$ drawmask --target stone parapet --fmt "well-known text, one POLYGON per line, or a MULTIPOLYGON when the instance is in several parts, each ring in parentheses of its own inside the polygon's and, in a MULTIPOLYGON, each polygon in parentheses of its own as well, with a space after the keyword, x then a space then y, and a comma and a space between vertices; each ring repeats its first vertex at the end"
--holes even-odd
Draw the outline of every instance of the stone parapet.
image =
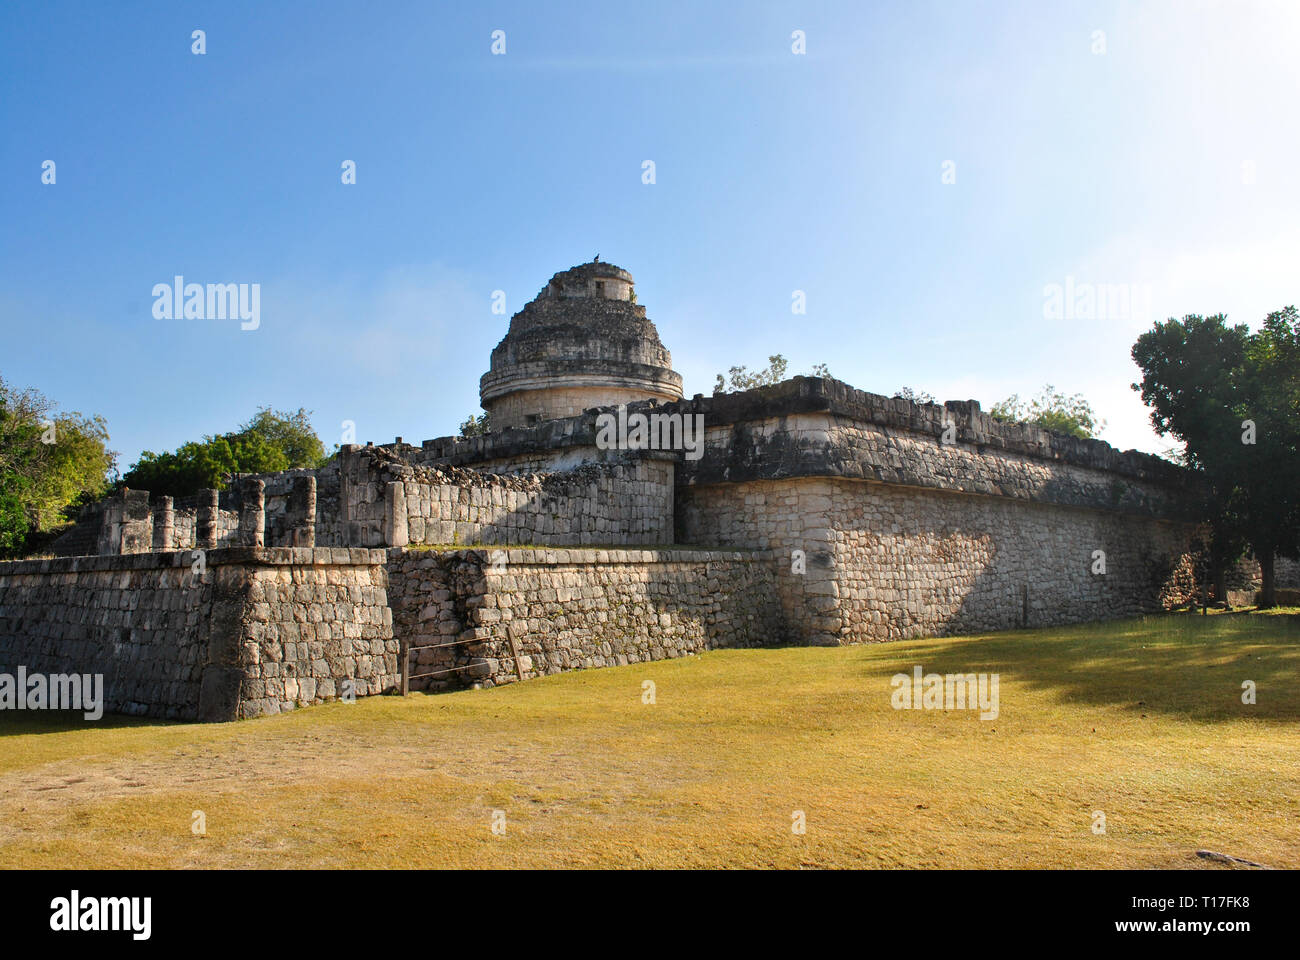
POLYGON ((398 689, 399 667, 386 591, 385 552, 354 548, 274 548, 238 547, 211 550, 60 558, 0 563, 0 673, 102 674, 107 711, 168 719, 220 721, 271 713, 351 695, 365 696, 398 689))

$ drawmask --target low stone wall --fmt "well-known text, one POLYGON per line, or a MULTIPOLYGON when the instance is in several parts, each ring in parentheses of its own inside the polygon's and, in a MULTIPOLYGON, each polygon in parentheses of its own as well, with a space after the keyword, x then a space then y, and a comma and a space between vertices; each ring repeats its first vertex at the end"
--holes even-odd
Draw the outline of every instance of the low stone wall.
POLYGON ((204 675, 209 663, 213 616, 231 625, 239 620, 239 590, 231 590, 232 568, 210 565, 207 578, 191 587, 191 566, 177 555, 138 554, 0 563, 0 673, 14 674, 21 665, 31 674, 103 674, 107 712, 193 720, 199 716, 204 675))
MULTIPOLYGON (((1230 589, 1257 591, 1262 588, 1262 571, 1258 560, 1253 554, 1247 553, 1230 569, 1228 577, 1228 585, 1230 589)), ((1276 589, 1300 589, 1300 562, 1279 556, 1274 559, 1274 575, 1276 589)))
POLYGON ((261 555, 247 566, 245 602, 239 638, 238 671, 242 685, 239 698, 240 715, 247 718, 341 698, 346 680, 356 697, 395 691, 400 684, 399 643, 394 637, 391 611, 388 604, 384 550, 337 548, 283 548, 255 551, 261 555))
MULTIPOLYGON (((440 690, 463 686, 467 683, 471 661, 479 655, 472 649, 477 623, 472 611, 482 605, 487 589, 484 567, 492 562, 494 553, 474 550, 429 550, 396 548, 388 550, 389 596, 395 633, 407 649, 409 688, 416 690, 440 690)), ((499 561, 504 551, 495 551, 499 561)))
POLYGON ((672 658, 712 648, 762 646, 782 642, 787 631, 777 594, 775 559, 767 552, 678 549, 658 550, 507 549, 496 551, 389 550, 391 594, 398 632, 409 645, 410 674, 438 673, 425 681, 412 681, 412 688, 453 686, 475 681, 489 686, 561 671, 672 658))
POLYGON ((276 549, 234 548, 205 551, 197 574, 192 551, 67 558, 0 563, 0 672, 57 673, 103 674, 106 711, 181 720, 226 720, 268 713, 337 698, 343 679, 351 680, 356 697, 394 690, 399 682, 398 652, 387 603, 384 552, 359 549, 276 549))
POLYGON ((451 544, 637 545, 670 543, 673 536, 673 466, 670 462, 642 460, 626 464, 590 465, 557 474, 504 477, 470 474, 480 479, 471 483, 462 470, 455 482, 427 483, 406 480, 400 492, 404 499, 408 544, 451 544))

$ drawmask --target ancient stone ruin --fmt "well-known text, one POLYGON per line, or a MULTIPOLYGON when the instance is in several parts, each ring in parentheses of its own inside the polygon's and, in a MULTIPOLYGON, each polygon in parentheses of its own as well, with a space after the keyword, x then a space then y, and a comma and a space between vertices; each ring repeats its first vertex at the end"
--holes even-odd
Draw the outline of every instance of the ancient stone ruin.
POLYGON ((688 398, 628 273, 607 263, 589 263, 560 273, 514 317, 481 382, 481 400, 495 427, 483 437, 344 447, 325 468, 236 478, 228 488, 177 501, 131 489, 92 507, 58 544, 56 558, 0 564, 0 671, 103 673, 109 711, 179 719, 225 720, 267 714, 343 697, 512 682, 566 670, 662 659, 718 647, 851 643, 1120 618, 1186 601, 1195 587, 1196 528, 1186 518, 1189 476, 1159 458, 991 419, 974 401, 922 405, 861 391, 833 379, 801 377, 747 392, 688 398), (643 430, 611 431, 613 422, 641 424, 643 430))

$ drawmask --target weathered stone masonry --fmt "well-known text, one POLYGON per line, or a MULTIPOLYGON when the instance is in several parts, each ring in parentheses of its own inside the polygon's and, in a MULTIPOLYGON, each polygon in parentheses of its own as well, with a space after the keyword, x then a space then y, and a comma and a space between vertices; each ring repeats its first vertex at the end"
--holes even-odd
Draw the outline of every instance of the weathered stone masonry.
POLYGON ((1184 515, 1190 476, 1158 458, 992 420, 974 401, 921 405, 859 391, 836 380, 802 377, 743 393, 680 400, 680 381, 624 270, 589 263, 558 275, 512 322, 480 387, 496 429, 483 437, 344 447, 327 467, 254 477, 182 501, 129 490, 88 509, 56 551, 100 555, 0 565, 0 667, 106 673, 112 710, 186 719, 226 719, 270 713, 338 697, 346 679, 360 696, 401 689, 501 684, 559 671, 674 657, 708 649, 781 643, 834 644, 1101 619, 1154 610, 1186 600, 1194 589, 1197 529, 1184 515), (630 414, 704 418, 704 456, 687 460, 683 450, 604 450, 597 442, 599 417, 625 402, 630 414), (190 586, 190 565, 205 556, 209 580, 190 586))
POLYGON ((782 596, 795 633, 806 643, 836 643, 1104 619, 1151 611, 1185 598, 1189 582, 1179 579, 1197 532, 1180 514, 1187 477, 1173 465, 1142 454, 1121 454, 1104 443, 1063 437, 1025 425, 1000 425, 971 402, 922 406, 861 392, 835 381, 797 378, 775 387, 697 403, 710 426, 704 459, 679 466, 678 536, 687 541, 805 553, 807 573, 783 581, 782 596), (1092 573, 1095 550, 1105 552, 1106 574, 1092 573))
POLYGON ((228 720, 271 713, 337 698, 346 679, 359 697, 394 689, 399 680, 398 648, 387 600, 384 552, 362 549, 229 549, 207 551, 204 574, 196 577, 190 552, 61 558, 0 564, 0 672, 13 673, 20 664, 30 673, 103 673, 107 711, 183 720, 228 720))
POLYGON ((739 551, 604 549, 513 549, 496 551, 390 550, 388 571, 398 585, 391 598, 397 630, 410 646, 411 675, 427 675, 411 683, 412 689, 455 687, 469 679, 491 685, 569 670, 672 658, 708 649, 767 645, 783 639, 784 619, 775 595, 776 565, 770 553, 739 551))

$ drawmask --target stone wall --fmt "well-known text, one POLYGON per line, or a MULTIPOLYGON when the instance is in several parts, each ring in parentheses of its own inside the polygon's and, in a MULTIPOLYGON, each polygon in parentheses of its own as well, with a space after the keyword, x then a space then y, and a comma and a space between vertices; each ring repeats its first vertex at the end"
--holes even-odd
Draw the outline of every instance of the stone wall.
POLYGON ((238 478, 230 490, 208 491, 177 501, 162 496, 150 504, 148 491, 122 491, 85 512, 77 527, 58 540, 56 555, 116 554, 241 546, 301 547, 318 546, 399 546, 413 544, 664 545, 673 537, 674 459, 670 454, 647 452, 585 462, 585 458, 544 473, 492 473, 408 459, 417 449, 400 443, 390 447, 344 447, 336 462, 323 468, 238 478))
POLYGON ((670 657, 709 648, 786 642, 830 644, 1095 620, 1149 611, 1187 600, 1196 585, 1195 526, 1181 513, 1192 481, 1186 472, 1150 456, 991 420, 974 402, 924 405, 863 393, 835 380, 798 378, 769 388, 666 404, 633 404, 628 412, 701 415, 707 439, 702 458, 687 460, 680 452, 600 450, 595 444, 598 411, 480 438, 345 448, 322 469, 242 478, 230 490, 176 503, 131 490, 94 508, 69 542, 137 554, 109 564, 17 571, 40 575, 9 594, 9 627, 50 641, 39 650, 13 639, 13 649, 50 657, 65 640, 78 658, 108 657, 124 677, 117 701, 125 710, 156 702, 163 715, 250 716, 333 698, 345 676, 359 683, 358 695, 391 689, 404 668, 417 688, 500 683, 563 670, 670 657), (206 552, 215 583, 208 593, 177 594, 193 554, 142 554, 205 544, 247 543, 251 549, 206 552), (101 618, 89 636, 71 606, 83 587, 101 618), (125 649, 160 673, 145 676, 114 652, 125 649), (414 549, 415 545, 500 545, 503 549, 414 549), (1105 573, 1094 570, 1096 551, 1105 551, 1105 573), (124 570, 137 579, 110 587, 124 570))
POLYGON ((1041 503, 838 479, 807 478, 691 488, 679 506, 684 539, 774 550, 783 560, 778 588, 788 618, 803 642, 816 644, 880 640, 1106 619, 1153 611, 1188 599, 1191 585, 1185 580, 1194 530, 1190 525, 1041 503), (1105 552, 1106 574, 1093 575, 1094 550, 1105 552))
POLYGON ((191 568, 176 555, 140 554, 0 563, 0 673, 14 674, 20 665, 33 674, 103 674, 107 712, 191 720, 198 718, 204 672, 208 665, 214 615, 226 624, 238 620, 238 591, 230 590, 230 568, 210 566, 207 581, 190 588, 191 568))
POLYGON ((201 574, 196 576, 192 552, 144 553, 0 563, 0 672, 13 673, 20 664, 30 673, 103 673, 106 711, 183 720, 226 720, 272 712, 337 698, 341 679, 352 678, 357 697, 396 689, 399 678, 397 642, 393 639, 382 551, 233 548, 206 551, 201 574))
POLYGON ((678 465, 677 541, 777 550, 786 560, 778 590, 788 619, 802 643, 837 643, 1110 618, 1153 610, 1185 600, 1195 585, 1190 555, 1197 529, 1180 512, 1189 478, 1174 466, 1142 454, 1118 452, 1104 443, 1063 437, 1031 427, 996 423, 971 402, 919 405, 863 393, 833 381, 799 378, 776 387, 694 402, 707 418, 705 456, 678 465), (1093 550, 1106 551, 1107 574, 1092 575, 1093 550))
POLYGON ((496 551, 388 551, 395 624, 408 645, 411 675, 437 672, 433 679, 412 681, 412 688, 454 686, 474 681, 489 686, 567 670, 608 666, 670 658, 719 647, 763 646, 783 641, 787 628, 775 593, 776 571, 773 555, 762 551, 511 549, 496 551))
POLYGON ((348 448, 340 455, 345 521, 350 542, 371 546, 419 544, 656 545, 670 543, 673 535, 674 469, 672 459, 647 456, 610 463, 598 463, 546 474, 518 475, 483 474, 450 466, 435 467, 409 463, 384 448, 348 448))
POLYGON ((838 590, 841 640, 889 639, 1102 620, 1152 612, 1186 599, 1175 578, 1191 546, 1191 529, 1187 526, 1096 511, 960 494, 920 493, 887 486, 835 481, 828 483, 829 510, 835 521, 835 577, 838 590), (1094 573, 1095 550, 1104 553, 1105 573, 1094 573))
MULTIPOLYGON (((1247 553, 1230 569, 1227 578, 1227 585, 1234 604, 1254 604, 1256 595, 1262 588, 1262 571, 1259 563, 1253 554, 1247 553)), ((1275 589, 1300 590, 1300 562, 1279 556, 1274 561, 1275 589)))
POLYGON ((705 421, 705 455, 699 460, 680 464, 680 482, 685 486, 802 476, 874 481, 888 484, 1165 517, 1178 517, 1188 477, 1172 465, 1141 454, 1122 455, 1098 441, 1072 441, 1097 445, 1076 450, 1074 457, 1050 447, 1040 450, 1024 445, 1001 445, 963 435, 957 420, 947 442, 941 425, 931 432, 886 426, 824 411, 809 411, 733 423, 705 421))
POLYGON ((493 561, 493 552, 396 548, 388 550, 389 596, 395 633, 407 651, 409 689, 440 690, 462 686, 484 675, 484 668, 476 666, 470 676, 471 661, 483 658, 473 649, 477 625, 474 610, 482 606, 487 587, 483 569, 493 561))
POLYGON ((344 681, 350 681, 356 697, 395 691, 400 683, 399 642, 394 638, 383 550, 335 548, 261 550, 261 562, 249 565, 245 608, 239 637, 240 715, 246 717, 272 713, 340 698, 344 681))

